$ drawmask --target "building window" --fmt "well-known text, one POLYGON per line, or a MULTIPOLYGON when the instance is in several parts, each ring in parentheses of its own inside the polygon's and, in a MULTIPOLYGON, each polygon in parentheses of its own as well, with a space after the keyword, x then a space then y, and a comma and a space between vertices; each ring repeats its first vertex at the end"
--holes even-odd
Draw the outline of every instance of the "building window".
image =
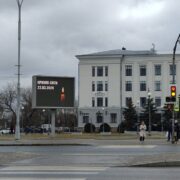
POLYGON ((103 114, 99 112, 97 112, 96 115, 96 119, 97 123, 102 123, 103 121, 103 114))
POLYGON ((108 91, 108 82, 106 80, 105 85, 105 91, 108 91))
POLYGON ((155 91, 161 91, 161 82, 159 81, 155 81, 155 91))
POLYGON ((87 113, 86 112, 83 116, 83 123, 89 123, 89 114, 87 113))
POLYGON ((97 76, 103 76, 103 66, 98 66, 97 69, 97 76))
POLYGON ((105 106, 108 107, 108 99, 109 98, 105 97, 105 106))
POLYGON ((157 64, 159 65, 154 65, 155 70, 155 74, 156 76, 160 76, 161 74, 161 65, 157 64))
POLYGON ((97 91, 103 91, 103 82, 101 81, 97 81, 97 91))
POLYGON ((111 113, 110 115, 111 119, 111 123, 117 123, 117 114, 115 113, 111 113))
POLYGON ((140 65, 140 76, 146 76, 146 65, 140 65))
POLYGON ((125 75, 128 76, 132 76, 132 65, 126 65, 125 68, 125 75))
POLYGON ((95 74, 95 66, 93 66, 92 69, 92 75, 94 78, 95 74))
POLYGON ((102 97, 98 97, 97 100, 97 107, 103 107, 103 98, 102 97))
POLYGON ((140 97, 140 107, 145 107, 146 103, 146 97, 140 97))
POLYGON ((130 102, 132 102, 132 98, 130 97, 126 97, 125 102, 126 103, 126 107, 128 107, 130 102))
MULTIPOLYGON (((172 64, 168 67, 170 67, 170 75, 173 75, 173 65, 172 64)), ((175 73, 174 73, 176 76, 176 64, 174 68, 175 69, 175 73)))
POLYGON ((95 82, 93 80, 92 85, 92 90, 94 93, 95 89, 95 82))
POLYGON ((161 97, 155 97, 155 106, 157 107, 161 107, 161 97))
POLYGON ((141 81, 140 84, 140 91, 146 91, 146 82, 145 81, 141 81))
POLYGON ((95 99, 96 98, 92 97, 92 107, 95 107, 95 99))
POLYGON ((108 66, 105 66, 105 76, 108 76, 108 66))
POLYGON ((126 88, 125 90, 128 91, 132 91, 132 82, 130 81, 126 81, 125 89, 126 88))

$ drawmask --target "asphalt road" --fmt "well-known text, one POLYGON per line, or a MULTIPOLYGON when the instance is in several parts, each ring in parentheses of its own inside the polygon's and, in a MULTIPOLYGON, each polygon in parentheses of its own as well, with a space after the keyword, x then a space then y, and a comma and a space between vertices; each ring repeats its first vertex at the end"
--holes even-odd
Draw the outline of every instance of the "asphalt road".
MULTIPOLYGON (((18 146, 8 147, 4 146, 0 147, 0 151, 1 155, 9 153, 9 154, 14 153, 24 154, 23 159, 18 161, 11 162, 15 164, 34 165, 62 165, 60 166, 68 165, 72 165, 105 166, 111 167, 114 166, 125 166, 132 162, 134 159, 150 157, 157 157, 163 154, 165 155, 178 154, 180 153, 180 146, 164 145, 102 145, 98 146, 18 146), (27 156, 30 154, 31 156, 27 156), (33 155, 35 155, 34 159, 33 155)), ((0 163, 3 165, 5 164, 0 163)))
POLYGON ((180 173, 179 168, 144 168, 126 167, 131 164, 140 160, 150 160, 156 157, 174 154, 180 154, 180 146, 173 145, 101 145, 99 146, 26 146, 0 147, 0 154, 5 157, 7 154, 5 161, 1 163, 0 170, 0 178, 6 178, 6 180, 13 179, 23 180, 30 179, 42 179, 79 180, 83 180, 120 179, 130 180, 151 179, 162 180, 171 179, 176 179, 180 177, 180 173), (10 161, 10 154, 17 154, 15 153, 23 154, 23 157, 20 156, 12 161, 10 161))
POLYGON ((27 180, 42 180, 46 179, 51 180, 102 180, 112 180, 110 179, 117 180, 152 180, 175 180, 179 179, 180 175, 179 168, 123 168, 95 167, 73 167, 67 166, 69 167, 53 166, 18 166, 13 166, 11 167, 7 167, 0 170, 0 178, 7 180, 22 180, 20 179, 27 180))

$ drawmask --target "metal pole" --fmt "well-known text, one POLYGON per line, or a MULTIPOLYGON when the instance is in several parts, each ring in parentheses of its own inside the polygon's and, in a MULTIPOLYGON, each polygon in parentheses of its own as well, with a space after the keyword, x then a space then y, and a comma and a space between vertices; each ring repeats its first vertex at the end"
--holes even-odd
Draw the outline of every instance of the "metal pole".
POLYGON ((148 90, 148 110, 149 114, 148 112, 149 116, 149 124, 148 131, 150 137, 151 135, 151 114, 150 101, 151 93, 149 92, 149 88, 148 90))
POLYGON ((103 114, 103 134, 104 132, 104 108, 102 108, 103 114))
POLYGON ((55 115, 56 111, 57 110, 53 109, 51 111, 51 137, 55 137, 55 115))
POLYGON ((90 118, 91 122, 91 134, 93 132, 92 123, 92 118, 90 118))
POLYGON ((20 123, 19 125, 20 121, 20 65, 21 67, 20 63, 21 47, 21 9, 23 1, 23 0, 21 2, 18 0, 16 0, 18 5, 18 16, 19 14, 18 18, 19 16, 18 23, 18 63, 17 68, 18 66, 18 71, 17 76, 18 74, 17 90, 17 111, 16 124, 15 139, 18 140, 20 139, 20 123))
POLYGON ((150 97, 148 97, 148 101, 149 115, 149 127, 148 129, 149 133, 149 137, 151 134, 151 118, 150 105, 150 97))
POLYGON ((180 93, 178 96, 178 101, 179 99, 178 104, 179 106, 178 117, 180 120, 180 93))
POLYGON ((138 133, 139 127, 138 129, 139 123, 139 101, 137 101, 137 135, 138 133))
POLYGON ((124 59, 124 55, 122 55, 122 57, 120 59, 120 116, 119 125, 121 123, 123 118, 122 105, 122 97, 123 99, 122 94, 122 76, 123 78, 122 73, 122 64, 124 59))
MULTIPOLYGON (((173 54, 172 69, 172 75, 173 77, 172 84, 176 84, 175 81, 175 55, 178 41, 179 43, 180 41, 180 34, 179 34, 177 39, 175 43, 175 45, 173 49, 173 54)), ((174 105, 173 103, 172 116, 173 116, 172 119, 172 143, 173 145, 175 141, 174 132, 174 122, 175 124, 174 120, 175 122, 174 116, 175 118, 174 105)))

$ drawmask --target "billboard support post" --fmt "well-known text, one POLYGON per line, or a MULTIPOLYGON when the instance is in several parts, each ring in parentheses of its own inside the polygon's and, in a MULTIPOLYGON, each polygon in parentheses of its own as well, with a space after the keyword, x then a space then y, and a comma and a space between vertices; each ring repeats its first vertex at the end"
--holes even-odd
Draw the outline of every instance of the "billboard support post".
POLYGON ((51 137, 55 137, 55 115, 56 111, 57 110, 53 109, 51 111, 51 137))

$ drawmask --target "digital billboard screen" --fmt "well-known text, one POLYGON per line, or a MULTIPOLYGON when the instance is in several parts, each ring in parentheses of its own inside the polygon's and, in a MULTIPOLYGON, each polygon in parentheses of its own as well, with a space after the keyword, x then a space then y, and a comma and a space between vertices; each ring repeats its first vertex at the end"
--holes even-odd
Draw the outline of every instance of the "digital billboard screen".
POLYGON ((74 107, 75 86, 75 78, 73 77, 61 77, 41 76, 33 76, 33 93, 32 104, 33 108, 53 108, 70 107, 74 107))

